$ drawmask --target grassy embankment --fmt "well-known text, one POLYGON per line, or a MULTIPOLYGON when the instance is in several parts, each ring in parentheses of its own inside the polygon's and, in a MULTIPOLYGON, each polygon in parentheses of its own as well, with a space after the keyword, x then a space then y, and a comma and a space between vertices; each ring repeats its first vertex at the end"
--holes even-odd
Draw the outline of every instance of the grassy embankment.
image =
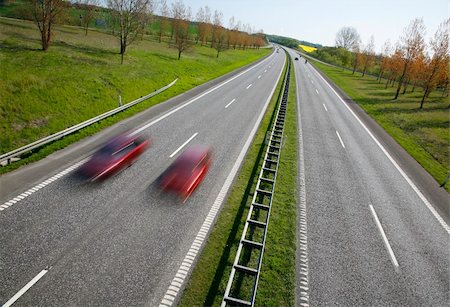
MULTIPOLYGON (((216 224, 200 257, 181 300, 180 306, 219 306, 223 297, 240 238, 253 195, 265 151, 265 142, 266 132, 270 131, 274 117, 273 113, 277 104, 277 95, 281 86, 281 81, 249 151, 246 159, 231 193, 219 216, 216 224)), ((263 306, 294 306, 295 296, 295 260, 296 238, 297 176, 297 126, 295 82, 294 74, 292 69, 285 130, 285 141, 281 154, 281 160, 272 207, 261 273, 256 301, 256 305, 263 306)), ((242 288, 243 293, 249 293, 242 288)))
POLYGON ((152 92, 179 77, 177 84, 166 91, 119 114, 47 146, 25 159, 9 166, 0 168, 1 173, 38 159, 83 137, 94 133, 105 127, 203 83, 254 61, 270 52, 266 49, 230 50, 223 52, 217 60, 215 50, 208 47, 194 46, 182 54, 181 60, 177 60, 177 50, 168 47, 168 43, 159 43, 146 39, 137 41, 128 47, 124 64, 120 64, 119 46, 117 38, 98 30, 90 31, 86 37, 82 28, 63 26, 56 27, 54 34, 54 42, 46 53, 40 50, 39 32, 35 24, 31 22, 0 18, 0 147, 0 153, 4 153, 98 115, 118 106, 118 95, 126 103, 152 92))
MULTIPOLYGON (((380 83, 374 77, 368 76, 361 78, 359 73, 354 75, 349 71, 314 62, 315 65, 327 75, 372 117, 414 158, 440 183, 444 180, 449 171, 450 160, 450 122, 449 97, 442 97, 441 93, 437 91, 432 92, 424 105, 423 111, 419 109, 421 99, 423 92, 419 88, 413 93, 408 90, 406 94, 402 95, 396 100, 391 100, 394 96, 396 87, 385 88, 385 80, 380 83)), ((450 191, 449 183, 445 188, 450 191)))

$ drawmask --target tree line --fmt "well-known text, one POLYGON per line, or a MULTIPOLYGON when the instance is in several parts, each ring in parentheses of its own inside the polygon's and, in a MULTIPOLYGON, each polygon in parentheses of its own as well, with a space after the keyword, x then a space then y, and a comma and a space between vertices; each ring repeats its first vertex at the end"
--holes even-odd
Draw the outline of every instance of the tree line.
POLYGON ((382 47, 382 53, 376 54, 375 49, 374 36, 370 37, 366 44, 362 44, 360 36, 355 28, 349 27, 343 27, 337 32, 335 40, 335 47, 323 47, 310 54, 321 60, 352 70, 353 75, 358 71, 363 78, 367 73, 375 75, 380 83, 385 80, 385 88, 396 86, 393 96, 394 101, 402 94, 406 94, 408 87, 412 93, 419 87, 424 91, 420 103, 420 110, 432 91, 438 88, 442 90, 442 96, 448 96, 449 90, 449 49, 450 19, 443 21, 428 44, 425 41, 425 27, 422 19, 416 18, 405 28, 402 35, 394 47, 388 39, 382 47))
POLYGON ((138 38, 143 39, 144 35, 151 35, 156 36, 159 42, 167 41, 171 47, 177 49, 179 60, 182 53, 195 44, 203 46, 209 46, 217 51, 217 58, 221 52, 228 49, 238 49, 259 48, 267 43, 262 30, 256 31, 249 24, 245 24, 231 16, 228 27, 225 27, 223 14, 217 10, 213 11, 207 6, 201 7, 194 18, 191 8, 184 4, 182 0, 177 0, 168 4, 166 0, 106 0, 106 8, 100 6, 101 0, 74 0, 70 2, 63 0, 25 0, 15 17, 33 20, 40 31, 42 50, 47 51, 51 44, 55 25, 60 24, 71 24, 83 27, 86 35, 94 22, 99 23, 118 39, 120 46, 121 64, 128 46, 138 38))

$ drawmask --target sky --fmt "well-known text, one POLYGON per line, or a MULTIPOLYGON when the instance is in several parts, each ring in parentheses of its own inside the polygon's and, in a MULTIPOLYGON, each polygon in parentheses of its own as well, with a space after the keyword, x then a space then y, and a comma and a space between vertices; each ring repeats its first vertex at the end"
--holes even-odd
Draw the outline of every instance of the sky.
MULTIPOLYGON (((256 31, 261 29, 267 34, 274 34, 334 47, 336 32, 342 27, 354 27, 360 35, 363 45, 367 43, 373 34, 375 41, 376 51, 381 52, 382 46, 388 38, 394 46, 405 29, 413 18, 423 18, 427 33, 426 40, 427 44, 437 29, 439 24, 449 17, 450 9, 450 0, 270 0, 183 0, 184 4, 191 7, 194 18, 200 7, 208 6, 213 13, 215 9, 223 13, 224 26, 229 27, 229 19, 233 16, 245 24, 250 24, 256 31)), ((175 0, 166 0, 169 4, 175 0)))

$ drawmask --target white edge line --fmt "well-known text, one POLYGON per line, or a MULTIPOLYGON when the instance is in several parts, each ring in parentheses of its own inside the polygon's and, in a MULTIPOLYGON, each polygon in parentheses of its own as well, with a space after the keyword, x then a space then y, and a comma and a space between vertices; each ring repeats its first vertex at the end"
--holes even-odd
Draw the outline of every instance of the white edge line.
POLYGON ((232 103, 236 101, 236 99, 234 99, 226 105, 225 108, 228 108, 232 103))
POLYGON ((210 93, 223 86, 253 69, 259 66, 269 60, 273 56, 269 56, 269 57, 262 61, 249 68, 235 76, 227 80, 226 80, 212 88, 193 98, 187 102, 181 105, 162 115, 151 122, 139 128, 130 134, 133 134, 131 135, 137 134, 171 115, 176 112, 186 107, 194 102, 210 93))
MULTIPOLYGON (((247 139, 238 157, 224 183, 209 212, 202 225, 199 231, 208 232, 212 225, 211 220, 214 220, 224 200, 225 196, 228 192, 247 152, 258 129, 272 97, 279 82, 285 64, 286 56, 283 65, 276 82, 262 110, 258 117, 256 122, 247 139)), ((176 279, 180 284, 180 288, 188 274, 180 273, 180 270, 186 271, 181 268, 182 264, 181 264, 172 282, 176 279)), ((199 248, 193 246, 194 242, 193 242, 184 259, 188 259, 189 254, 196 258, 199 248)), ((167 290, 165 295, 168 295, 167 291, 174 291, 168 288, 167 290)), ((163 304, 165 296, 160 303, 163 304)), ((179 292, 178 290, 177 295, 174 299, 175 300, 179 292)))
POLYGON ((171 158, 174 156, 183 148, 194 138, 198 135, 198 132, 195 133, 185 142, 176 150, 170 155, 170 159, 171 158))
POLYGON ((87 159, 86 157, 85 159, 66 169, 53 176, 41 183, 31 188, 30 188, 25 192, 16 197, 5 202, 4 205, 12 206, 12 205, 17 203, 31 195, 47 185, 61 178, 66 175, 77 167, 88 160, 87 159))
POLYGON ((325 104, 323 104, 323 106, 326 112, 327 111, 328 113, 328 110, 325 104))
POLYGON ((344 142, 343 141, 338 131, 336 129, 336 133, 343 148, 345 148, 344 142))
POLYGON ((393 251, 386 235, 375 210, 372 205, 369 205, 370 208, 376 224, 382 237, 387 250, 389 254, 396 271, 398 271, 399 267, 399 265, 395 255, 393 251))
POLYGON ((415 192, 431 212, 445 230, 450 236, 450 228, 447 224, 427 199, 409 177, 391 156, 384 147, 365 125, 353 111, 345 102, 340 96, 324 78, 314 69, 317 74, 334 93, 355 118, 361 125, 378 146, 391 162, 415 192))
POLYGON ((10 299, 1 307, 8 307, 15 303, 20 297, 44 276, 48 271, 49 270, 44 269, 29 282, 21 289, 10 299))

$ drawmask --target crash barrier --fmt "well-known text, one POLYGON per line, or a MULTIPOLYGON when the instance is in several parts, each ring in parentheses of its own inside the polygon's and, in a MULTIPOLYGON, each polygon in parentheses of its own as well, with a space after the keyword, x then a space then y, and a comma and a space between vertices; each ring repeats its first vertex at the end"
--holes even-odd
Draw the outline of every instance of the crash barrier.
POLYGON ((289 59, 282 91, 283 93, 271 132, 264 159, 245 224, 234 261, 221 306, 254 306, 260 274, 272 202, 274 196, 275 186, 282 145, 288 96, 290 73, 290 56, 289 59))
POLYGON ((149 94, 124 105, 109 111, 90 119, 78 124, 56 133, 29 144, 7 153, 0 155, 0 164, 3 165, 5 160, 7 162, 6 165, 10 164, 14 158, 32 150, 59 139, 65 136, 75 132, 90 125, 124 110, 137 104, 162 92, 174 85, 177 82, 178 78, 169 84, 149 94))

